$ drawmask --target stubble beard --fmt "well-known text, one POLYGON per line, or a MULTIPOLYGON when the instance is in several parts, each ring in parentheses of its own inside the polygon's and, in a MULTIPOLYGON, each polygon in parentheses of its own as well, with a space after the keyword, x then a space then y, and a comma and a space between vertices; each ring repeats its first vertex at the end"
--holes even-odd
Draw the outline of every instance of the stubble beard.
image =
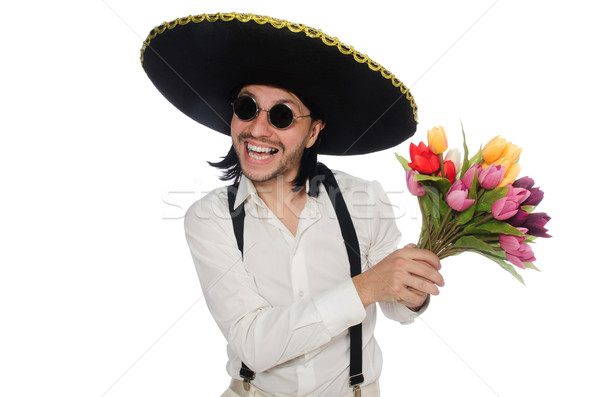
POLYGON ((233 145, 241 165, 243 175, 250 180, 257 183, 266 182, 282 176, 290 170, 295 165, 300 164, 300 160, 304 151, 308 136, 304 139, 302 143, 293 149, 293 151, 286 155, 286 149, 281 144, 265 141, 263 143, 269 144, 278 148, 279 152, 276 154, 280 157, 278 166, 269 174, 263 175, 254 175, 244 169, 243 163, 240 159, 244 158, 246 147, 244 143, 244 139, 251 136, 250 134, 241 134, 238 138, 238 143, 233 145))

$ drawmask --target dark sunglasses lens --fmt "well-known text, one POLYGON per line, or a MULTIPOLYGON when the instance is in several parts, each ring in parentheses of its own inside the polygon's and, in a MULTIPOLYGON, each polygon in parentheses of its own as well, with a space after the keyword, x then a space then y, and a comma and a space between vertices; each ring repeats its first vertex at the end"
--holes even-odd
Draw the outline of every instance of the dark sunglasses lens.
POLYGON ((272 107, 269 113, 270 120, 271 124, 277 128, 283 129, 288 127, 292 124, 294 116, 292 110, 287 106, 283 104, 277 104, 272 107))
POLYGON ((255 117, 257 110, 257 106, 255 101, 251 97, 247 96, 242 96, 237 98, 234 102, 234 106, 233 107, 235 115, 241 120, 247 121, 252 119, 255 117))

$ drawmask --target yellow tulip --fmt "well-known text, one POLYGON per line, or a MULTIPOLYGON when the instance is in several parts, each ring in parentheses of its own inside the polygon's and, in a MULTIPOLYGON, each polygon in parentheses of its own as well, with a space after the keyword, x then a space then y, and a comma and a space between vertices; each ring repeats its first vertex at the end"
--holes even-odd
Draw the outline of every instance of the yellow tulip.
POLYGON ((435 127, 428 131, 427 136, 429 149, 436 155, 442 154, 447 149, 448 145, 447 138, 444 130, 442 126, 438 126, 440 127, 435 127))
POLYGON ((505 139, 499 137, 501 136, 496 136, 486 144, 482 150, 482 157, 486 163, 491 164, 495 162, 502 154, 505 148, 507 143, 505 139))
POLYGON ((500 157, 509 165, 510 165, 516 161, 519 157, 521 153, 522 149, 512 143, 507 143, 500 157))
POLYGON ((503 187, 514 182, 516 178, 519 174, 521 170, 519 163, 513 163, 507 170, 504 176, 504 177, 498 186, 503 187))

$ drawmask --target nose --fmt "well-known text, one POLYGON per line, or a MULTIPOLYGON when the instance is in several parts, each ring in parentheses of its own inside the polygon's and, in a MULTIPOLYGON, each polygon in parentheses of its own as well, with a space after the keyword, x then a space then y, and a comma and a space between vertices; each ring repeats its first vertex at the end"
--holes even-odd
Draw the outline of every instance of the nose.
POLYGON ((257 137, 264 136, 268 136, 272 135, 271 126, 268 120, 268 112, 264 109, 259 108, 257 116, 251 121, 252 125, 250 127, 250 131, 253 136, 257 137))

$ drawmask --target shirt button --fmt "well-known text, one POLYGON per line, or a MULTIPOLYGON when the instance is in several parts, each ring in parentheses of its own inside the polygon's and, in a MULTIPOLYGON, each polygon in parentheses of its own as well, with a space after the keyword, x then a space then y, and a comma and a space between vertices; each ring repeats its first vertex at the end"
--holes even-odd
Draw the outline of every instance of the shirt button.
POLYGON ((303 291, 299 291, 298 294, 301 298, 302 297, 304 296, 304 292, 303 291))

